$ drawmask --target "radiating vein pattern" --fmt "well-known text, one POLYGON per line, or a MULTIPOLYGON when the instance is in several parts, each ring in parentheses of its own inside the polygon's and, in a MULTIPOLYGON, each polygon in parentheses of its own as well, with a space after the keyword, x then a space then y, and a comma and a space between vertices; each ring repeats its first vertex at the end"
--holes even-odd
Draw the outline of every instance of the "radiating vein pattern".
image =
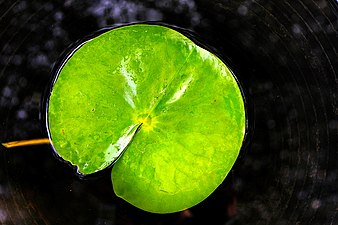
POLYGON ((171 28, 155 25, 138 24, 117 28, 107 32, 86 43, 75 51, 59 73, 51 94, 49 104, 49 124, 50 136, 58 154, 78 168, 79 173, 90 174, 106 168, 118 159, 112 170, 112 180, 115 193, 132 204, 147 211, 162 213, 178 211, 193 206, 207 197, 222 182, 236 160, 244 138, 246 122, 243 96, 234 76, 220 59, 171 28))

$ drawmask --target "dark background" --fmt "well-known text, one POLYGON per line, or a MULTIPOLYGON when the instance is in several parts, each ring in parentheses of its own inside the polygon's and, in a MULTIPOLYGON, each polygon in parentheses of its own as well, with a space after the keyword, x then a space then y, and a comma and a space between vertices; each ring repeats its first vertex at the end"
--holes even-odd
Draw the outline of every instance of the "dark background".
POLYGON ((235 72, 245 91, 249 116, 249 136, 238 160, 226 180, 212 195, 199 205, 183 212, 165 215, 150 214, 137 209, 115 196, 111 184, 109 172, 105 172, 98 177, 84 180, 77 178, 71 168, 54 158, 51 146, 34 146, 11 149, 0 148, 0 224, 10 225, 25 224, 60 224, 117 225, 149 224, 228 224, 273 224, 279 225, 338 224, 338 103, 337 99, 338 91, 338 4, 337 0, 288 0, 284 1, 252 0, 169 0, 165 1, 99 0, 95 1, 71 0, 62 1, 30 0, 5 1, 0 0, 0 142, 45 137, 46 128, 41 120, 44 107, 41 100, 52 76, 51 69, 60 56, 72 43, 106 26, 141 21, 160 21, 192 30, 206 44, 214 47, 235 72))

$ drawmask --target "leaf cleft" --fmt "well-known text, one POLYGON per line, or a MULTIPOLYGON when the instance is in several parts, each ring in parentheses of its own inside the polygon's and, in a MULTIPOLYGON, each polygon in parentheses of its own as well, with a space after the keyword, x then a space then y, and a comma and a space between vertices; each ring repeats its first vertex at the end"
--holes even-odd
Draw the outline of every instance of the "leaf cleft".
POLYGON ((122 154, 130 143, 131 143, 136 134, 140 129, 143 123, 138 123, 130 126, 128 128, 125 134, 120 137, 116 142, 117 143, 111 143, 106 150, 106 155, 105 153, 106 161, 107 162, 109 162, 109 165, 105 165, 108 166, 114 163, 120 158, 122 154))

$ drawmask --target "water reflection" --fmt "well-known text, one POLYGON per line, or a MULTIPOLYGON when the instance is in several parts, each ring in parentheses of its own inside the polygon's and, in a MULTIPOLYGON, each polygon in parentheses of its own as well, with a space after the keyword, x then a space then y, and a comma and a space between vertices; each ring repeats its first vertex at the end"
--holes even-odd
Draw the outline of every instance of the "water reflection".
POLYGON ((194 208, 172 215, 152 215, 138 210, 114 196, 108 174, 94 181, 77 180, 70 168, 55 159, 49 146, 20 148, 13 151, 0 150, 0 223, 8 225, 18 224, 224 224, 231 221, 243 224, 336 224, 338 199, 337 188, 337 104, 337 32, 338 28, 336 1, 219 1, 191 0, 145 1, 119 0, 79 1, 75 0, 59 1, 31 1, 20 0, 0 2, 0 142, 7 141, 44 137, 44 131, 41 125, 41 98, 50 78, 50 72, 54 62, 71 43, 107 25, 129 22, 161 20, 167 23, 194 30, 209 44, 216 48, 222 57, 230 59, 254 107, 255 131, 250 145, 243 152, 228 180, 207 200, 194 208))
POLYGON ((156 21, 161 20, 163 16, 160 10, 155 9, 146 7, 143 3, 139 2, 131 1, 120 1, 98 0, 93 5, 89 7, 87 12, 93 15, 97 18, 98 24, 102 27, 112 23, 123 23, 129 21, 156 21))

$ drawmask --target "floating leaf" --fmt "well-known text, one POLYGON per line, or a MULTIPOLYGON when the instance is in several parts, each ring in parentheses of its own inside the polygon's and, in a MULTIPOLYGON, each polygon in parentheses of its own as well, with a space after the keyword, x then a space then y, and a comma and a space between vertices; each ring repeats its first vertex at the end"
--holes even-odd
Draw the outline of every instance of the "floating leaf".
POLYGON ((157 25, 136 24, 113 29, 85 43, 77 49, 60 70, 49 100, 48 119, 50 135, 55 149, 61 157, 78 167, 78 171, 83 174, 90 174, 106 168, 124 152, 112 169, 112 180, 115 193, 119 196, 137 207, 150 212, 165 213, 183 210, 200 202, 212 193, 222 182, 236 160, 244 138, 246 122, 244 104, 240 89, 233 75, 222 61, 213 54, 197 45, 189 39, 173 29, 157 25))

